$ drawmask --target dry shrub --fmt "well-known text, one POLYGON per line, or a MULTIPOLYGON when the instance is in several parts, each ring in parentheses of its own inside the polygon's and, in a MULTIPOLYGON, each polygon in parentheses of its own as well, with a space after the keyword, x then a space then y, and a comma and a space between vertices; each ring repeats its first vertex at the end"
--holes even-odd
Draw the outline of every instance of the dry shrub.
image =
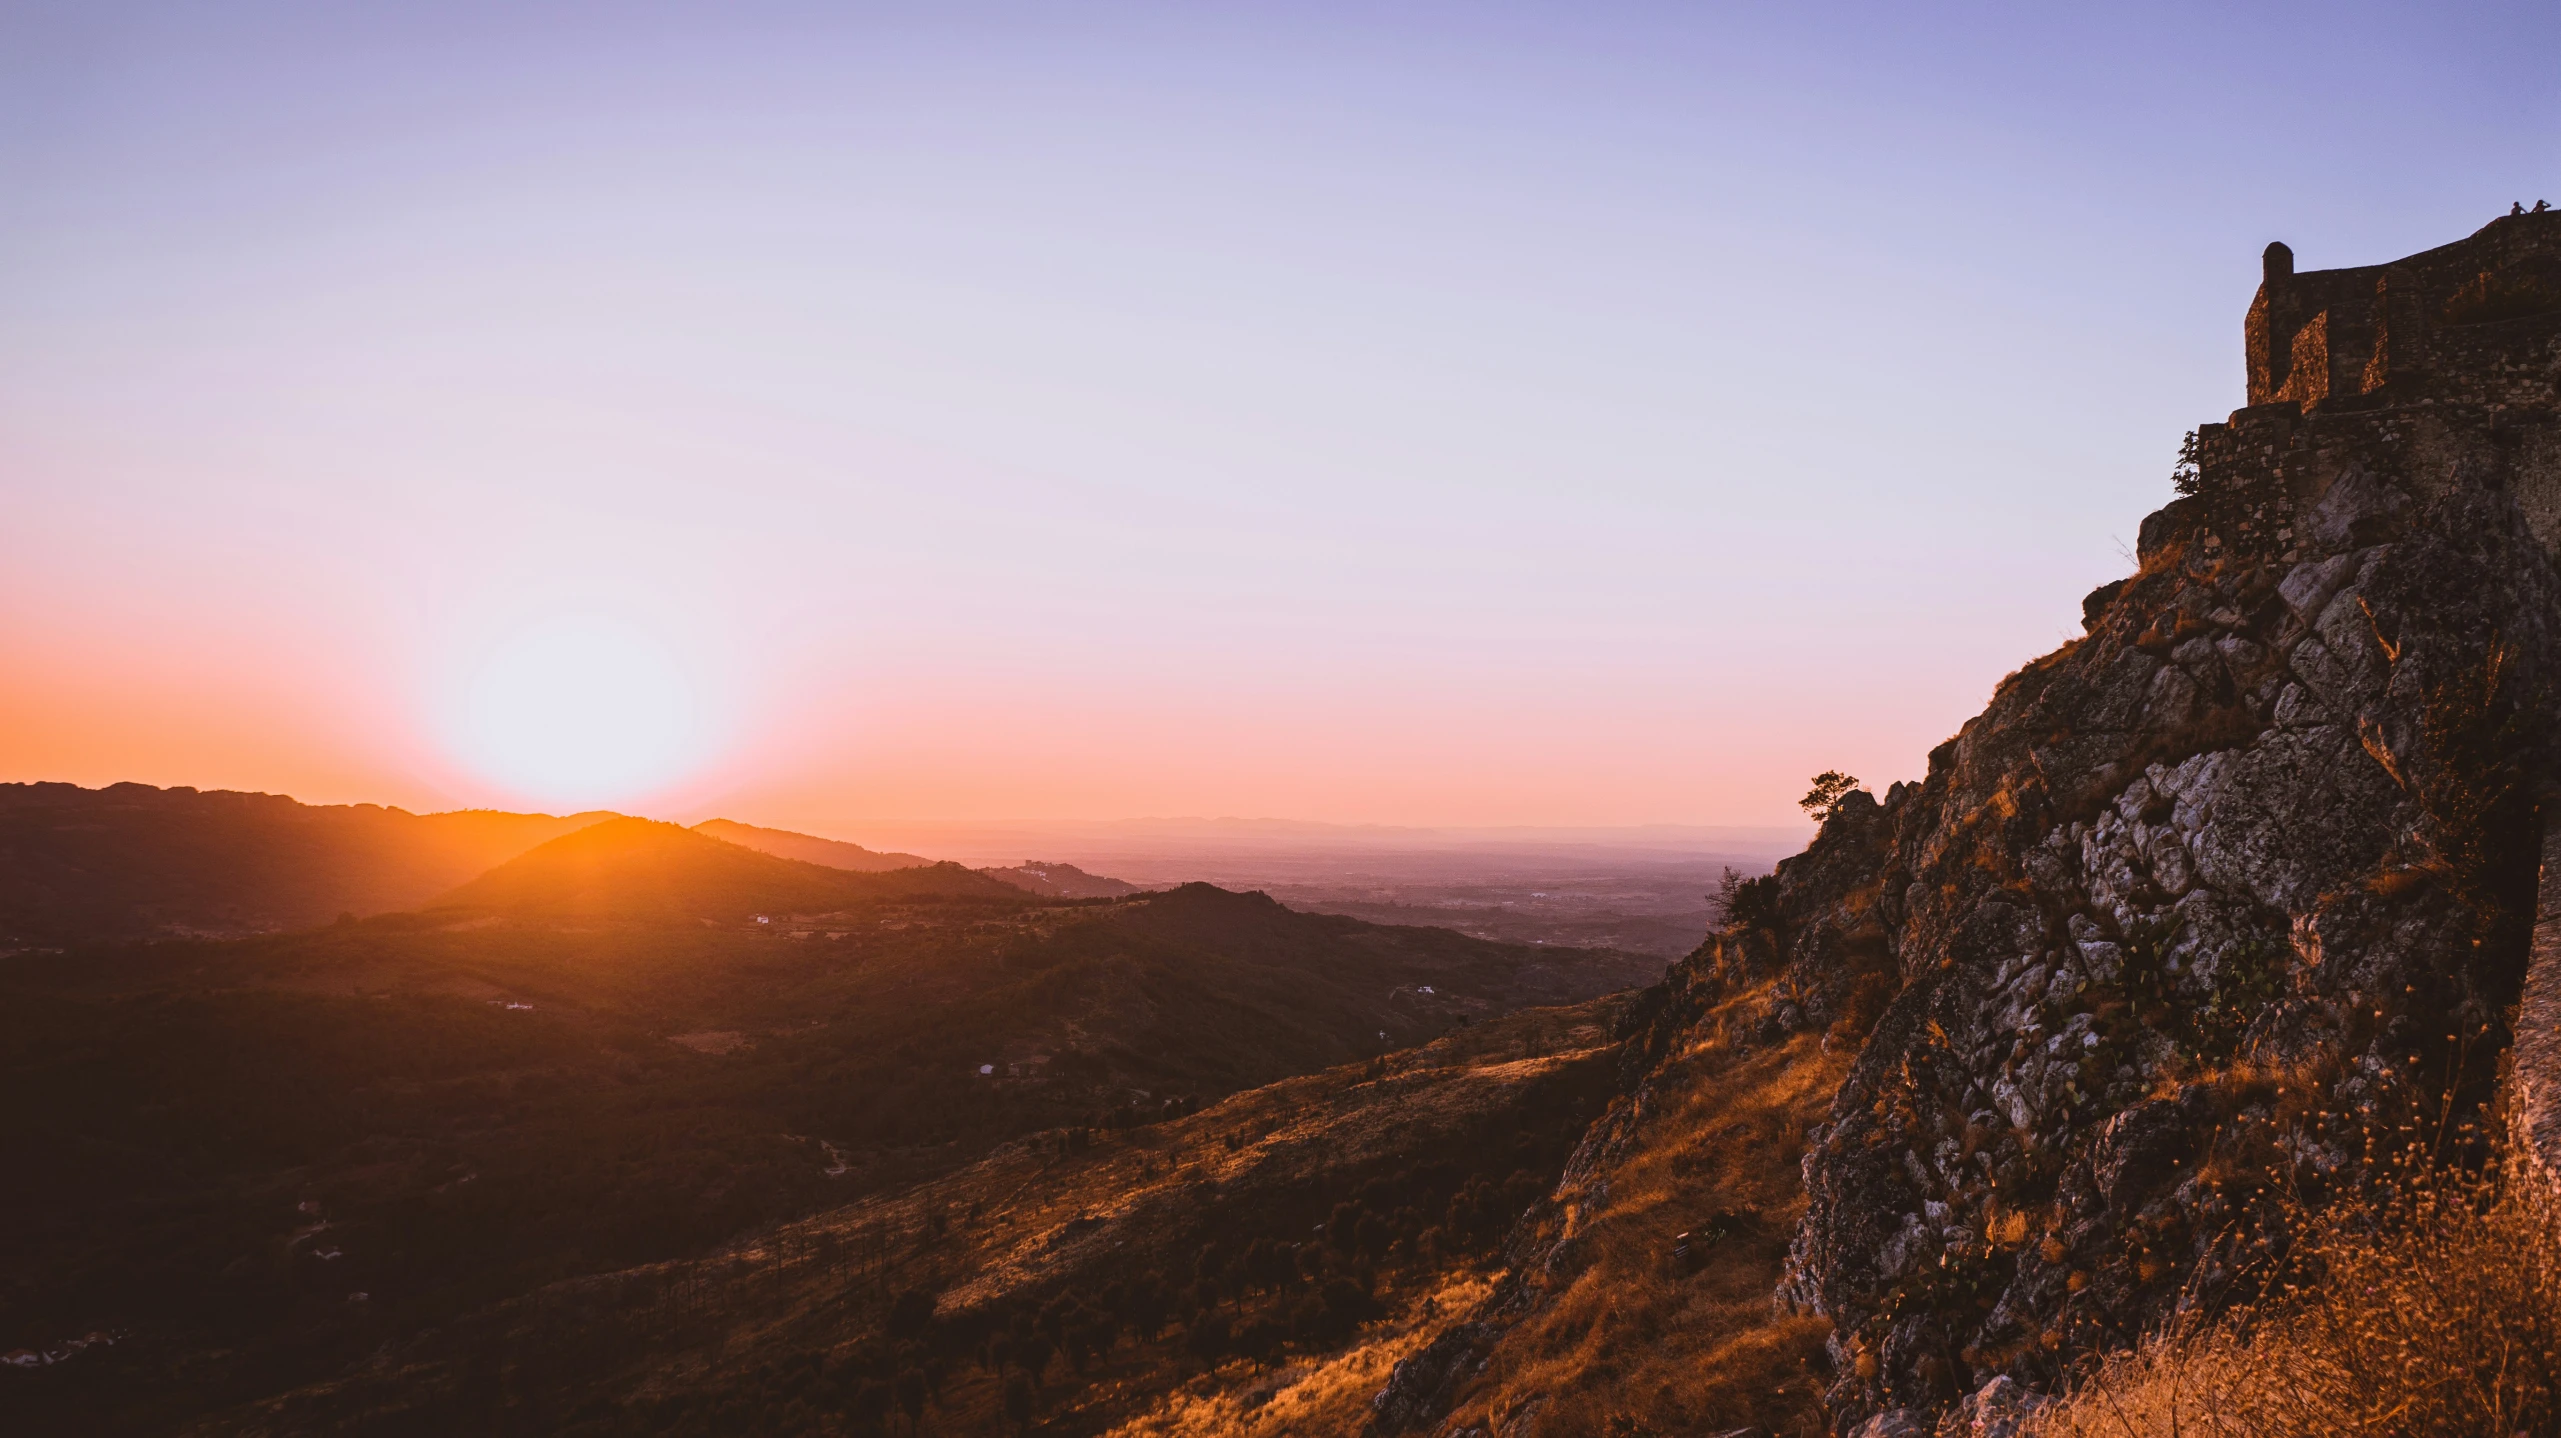
POLYGON ((2311 1438, 2315 1435, 2472 1438, 2561 1433, 2561 1209, 2540 1172, 2434 1170, 2412 1160, 2390 1166, 2359 1196, 2311 1213, 2293 1206, 2298 1240, 2261 1302, 2210 1321, 2188 1323, 2105 1361, 2037 1421, 2036 1438, 2174 1438, 2311 1438))

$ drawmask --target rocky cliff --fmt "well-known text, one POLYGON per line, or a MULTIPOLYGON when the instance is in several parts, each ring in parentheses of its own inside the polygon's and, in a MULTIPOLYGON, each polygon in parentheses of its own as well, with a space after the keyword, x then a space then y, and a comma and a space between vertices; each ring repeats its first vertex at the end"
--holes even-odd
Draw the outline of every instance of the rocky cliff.
MULTIPOLYGON (((2393 266, 2296 276, 2277 246, 2249 321, 2255 406, 2201 431, 2182 497, 2143 524, 2138 573, 2089 596, 2084 636, 2005 679, 1984 712, 1930 755, 1925 779, 1841 801, 1810 848, 1741 894, 1730 922, 1656 990, 1629 1045, 1625 1088, 1551 1202, 1522 1223, 1507 1288, 1381 1394, 1379 1430, 1419 1428, 1460 1402, 1597 1223, 1669 1065, 1714 1041, 1856 1049, 1802 1155, 1803 1197, 1776 1297, 1781 1311, 1829 1320, 1827 1422, 1876 1435, 1991 1432, 2082 1357, 2126 1342, 2173 1311, 2244 1297, 2282 1241, 2274 1199, 2358 1181, 2364 1159, 2415 1141, 2443 1150, 2480 1142, 2500 1091, 2536 919, 2539 782, 2552 771, 2552 699, 2561 669, 2561 452, 2550 398, 2561 375, 2561 291, 2537 288, 2561 246, 2561 215, 2533 215, 2393 266), (2270 348, 2337 380, 2278 393, 2270 348)), ((1703 1131, 1642 1141, 1713 1145, 1703 1131)))
POLYGON ((2098 611, 2089 637, 2007 680, 1989 710, 1933 755, 1927 779, 1836 814, 1807 858, 1781 867, 1773 923, 1713 943, 1716 964, 1774 966, 1804 1013, 1820 1017, 1854 946, 1884 944, 1901 982, 1804 1160, 1811 1207, 1796 1237, 1784 1295, 1834 1320, 1838 1414, 1944 1406, 1994 1374, 2043 1382, 2073 1356, 2130 1338, 2182 1294, 2204 1301, 2246 1277, 2267 1239, 2253 1216, 2283 1184, 2314 1187, 2423 1123, 2460 1122, 2490 1098, 2524 969, 2538 856, 2533 780, 2543 762, 2561 595, 2547 551, 2490 476, 2420 488, 2394 476, 2351 470, 2317 508, 2292 562, 2198 554, 2197 532, 2156 527, 2140 573, 2098 611))

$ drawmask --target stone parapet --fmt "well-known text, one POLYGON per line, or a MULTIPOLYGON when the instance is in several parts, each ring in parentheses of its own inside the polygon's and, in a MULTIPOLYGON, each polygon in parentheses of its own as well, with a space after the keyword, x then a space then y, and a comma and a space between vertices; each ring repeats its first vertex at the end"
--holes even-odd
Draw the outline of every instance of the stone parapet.
POLYGON ((2534 357, 2561 328, 2561 211, 2502 217, 2462 240, 2381 265, 2296 273, 2290 249, 2275 243, 2265 253, 2263 282, 2244 320, 2250 405, 2288 403, 2303 408, 2368 396, 2388 396, 2391 403, 2434 402, 2548 409, 2561 402, 2555 372, 2534 357))

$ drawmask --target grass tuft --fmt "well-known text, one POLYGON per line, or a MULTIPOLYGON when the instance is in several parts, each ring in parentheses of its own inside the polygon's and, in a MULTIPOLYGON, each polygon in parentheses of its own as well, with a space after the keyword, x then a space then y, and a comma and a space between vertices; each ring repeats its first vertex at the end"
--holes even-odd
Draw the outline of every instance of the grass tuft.
POLYGON ((2034 1438, 2282 1438, 2549 1434, 2561 1431, 2561 1207, 2540 1177, 2490 1167, 2475 1173, 2432 1166, 2414 1158, 2384 1166, 2362 1193, 2313 1212, 2296 1202, 2291 1216, 2299 1237, 2258 1303, 2209 1319, 2184 1321, 2099 1365, 2035 1422, 2034 1438))

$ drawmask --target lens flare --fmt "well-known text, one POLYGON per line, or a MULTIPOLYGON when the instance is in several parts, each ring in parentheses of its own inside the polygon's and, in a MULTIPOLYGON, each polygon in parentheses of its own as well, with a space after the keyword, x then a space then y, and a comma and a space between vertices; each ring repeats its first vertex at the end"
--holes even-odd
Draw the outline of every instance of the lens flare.
POLYGON ((461 757, 493 781, 529 799, 574 806, 612 804, 652 791, 682 776, 700 754, 703 727, 700 704, 683 666, 666 646, 642 630, 610 619, 568 616, 519 632, 492 649, 468 682, 457 717, 457 744, 461 757))

